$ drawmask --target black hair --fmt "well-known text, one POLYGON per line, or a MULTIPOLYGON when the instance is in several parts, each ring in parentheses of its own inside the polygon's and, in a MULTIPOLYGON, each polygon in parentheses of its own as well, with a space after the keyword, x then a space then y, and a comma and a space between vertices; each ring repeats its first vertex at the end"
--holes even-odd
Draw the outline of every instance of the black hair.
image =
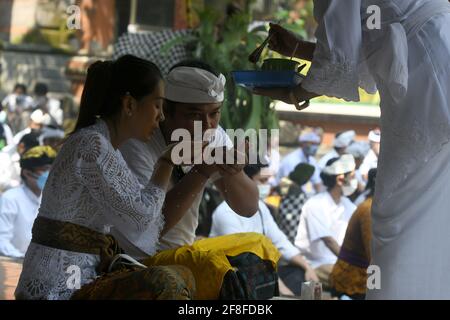
POLYGON ((269 166, 266 164, 260 163, 256 163, 258 164, 253 164, 245 166, 243 170, 244 170, 245 174, 251 179, 255 176, 259 174, 262 168, 269 166))
POLYGON ((45 83, 37 82, 34 88, 34 93, 39 96, 45 96, 48 92, 48 87, 45 83))
POLYGON ((128 94, 138 100, 152 93, 158 84, 163 78, 160 70, 154 63, 137 57, 132 55, 125 55, 114 61, 98 61, 92 64, 88 69, 87 77, 81 100, 78 119, 73 133, 83 128, 94 124, 98 117, 105 119, 117 116, 121 110, 121 99, 124 95, 128 94))
POLYGON ((368 197, 373 197, 373 196, 375 192, 375 184, 377 172, 377 168, 373 168, 369 170, 368 175, 368 181, 365 190, 370 190, 368 197))
POLYGON ((15 85, 13 91, 14 93, 17 89, 21 89, 25 95, 26 93, 27 95, 27 88, 24 84, 18 83, 16 84, 15 85))
POLYGON ((25 152, 34 147, 39 146, 39 141, 38 139, 41 133, 40 131, 34 130, 27 134, 25 135, 20 139, 19 144, 23 144, 24 146, 24 152, 25 152))
POLYGON ((307 163, 299 163, 294 169, 288 176, 290 180, 294 182, 298 186, 302 186, 308 182, 314 174, 315 168, 314 166, 307 163))
MULTIPOLYGON (((327 190, 330 190, 336 186, 336 179, 337 175, 333 175, 327 174, 322 171, 320 174, 320 178, 322 179, 324 186, 326 186, 327 190)), ((330 166, 331 165, 335 162, 339 160, 339 157, 335 157, 327 161, 326 166, 330 166)))
POLYGON ((189 67, 202 69, 207 71, 213 74, 217 77, 221 74, 210 65, 200 60, 194 59, 188 59, 180 62, 174 65, 170 68, 169 72, 176 68, 181 67, 189 67))

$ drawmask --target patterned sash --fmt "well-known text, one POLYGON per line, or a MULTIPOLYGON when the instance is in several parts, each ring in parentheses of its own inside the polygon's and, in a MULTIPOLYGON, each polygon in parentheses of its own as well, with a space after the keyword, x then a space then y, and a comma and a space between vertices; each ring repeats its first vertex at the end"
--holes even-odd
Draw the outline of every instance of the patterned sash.
POLYGON ((106 235, 90 229, 86 227, 68 222, 59 221, 42 217, 38 217, 34 223, 32 231, 32 242, 41 245, 61 250, 90 254, 100 255, 100 263, 95 270, 100 274, 107 273, 110 266, 115 256, 123 253, 116 239, 110 235, 106 235))

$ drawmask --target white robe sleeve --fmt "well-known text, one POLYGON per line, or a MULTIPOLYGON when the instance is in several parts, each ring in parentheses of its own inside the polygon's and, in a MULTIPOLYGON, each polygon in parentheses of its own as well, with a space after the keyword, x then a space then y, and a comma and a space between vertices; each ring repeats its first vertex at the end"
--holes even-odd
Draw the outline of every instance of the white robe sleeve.
POLYGON ((319 24, 316 33, 317 42, 311 67, 307 76, 302 84, 303 88, 311 92, 332 97, 342 98, 348 101, 359 101, 359 94, 358 90, 359 80, 359 76, 358 71, 362 44, 361 11, 361 0, 353 0, 349 1, 337 0, 314 0, 314 10, 316 19, 319 24))
POLYGON ((264 231, 266 236, 271 239, 271 240, 275 246, 280 252, 282 256, 285 261, 289 261, 295 256, 300 254, 300 250, 293 245, 289 240, 286 235, 282 232, 276 223, 268 208, 265 204, 260 204, 260 208, 264 221, 265 229, 264 231))
POLYGON ((144 187, 137 179, 127 166, 119 151, 114 150, 110 143, 100 134, 93 132, 83 135, 81 141, 77 141, 78 145, 76 156, 76 175, 82 185, 87 187, 91 196, 97 201, 107 214, 108 223, 110 223, 135 246, 147 253, 147 248, 154 246, 154 242, 157 242, 164 222, 161 211, 165 196, 164 191, 150 182, 144 187))
POLYGON ((18 210, 17 204, 11 199, 3 197, 0 201, 0 255, 17 258, 23 257, 23 255, 12 243, 14 235, 14 222, 17 216, 18 210))

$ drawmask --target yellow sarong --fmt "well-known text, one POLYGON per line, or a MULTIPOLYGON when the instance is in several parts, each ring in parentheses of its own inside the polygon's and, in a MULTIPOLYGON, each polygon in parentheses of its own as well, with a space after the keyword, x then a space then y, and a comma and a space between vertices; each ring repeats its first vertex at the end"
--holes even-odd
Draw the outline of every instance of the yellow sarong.
POLYGON ((197 291, 195 299, 204 300, 213 300, 218 299, 224 277, 228 271, 234 270, 226 256, 236 256, 246 252, 256 254, 260 259, 270 261, 275 269, 278 261, 281 255, 273 244, 269 238, 257 233, 240 233, 229 235, 204 239, 195 242, 191 245, 186 245, 176 249, 162 251, 155 255, 144 260, 142 263, 148 266, 165 265, 182 265, 188 267, 194 275, 197 291))

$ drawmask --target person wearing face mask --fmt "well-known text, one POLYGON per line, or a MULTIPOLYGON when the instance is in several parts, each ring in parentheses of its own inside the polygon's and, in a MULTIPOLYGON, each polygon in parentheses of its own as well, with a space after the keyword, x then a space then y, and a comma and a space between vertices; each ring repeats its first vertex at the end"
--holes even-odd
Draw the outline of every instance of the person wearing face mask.
POLYGON ((357 181, 354 176, 355 162, 352 155, 345 154, 338 158, 334 158, 329 160, 321 174, 323 182, 327 189, 326 191, 316 195, 311 198, 304 204, 298 228, 295 244, 315 270, 318 276, 323 284, 324 288, 329 288, 329 276, 336 261, 344 238, 348 223, 356 207, 347 197, 353 193, 357 187, 357 181))
POLYGON ((47 179, 50 168, 56 156, 56 151, 50 147, 37 146, 27 151, 20 160, 22 184, 18 187, 10 189, 2 195, 0 207, 0 255, 16 258, 23 258, 30 243, 32 226, 37 214, 38 209, 41 201, 41 194, 47 179))
POLYGON ((27 113, 31 107, 33 100, 30 96, 27 95, 27 87, 23 84, 17 83, 14 87, 13 92, 4 98, 1 104, 5 109, 7 115, 7 119, 8 123, 11 127, 12 131, 16 133, 24 128, 22 121, 22 115, 27 113))
POLYGON ((371 258, 371 246, 372 230, 371 226, 372 222, 371 215, 372 201, 375 191, 375 182, 377 173, 377 169, 371 169, 369 172, 369 177, 363 199, 350 220, 348 225, 343 243, 336 263, 330 276, 331 290, 332 295, 341 299, 344 295, 352 299, 359 300, 365 299, 367 288, 367 269, 370 264, 371 258))
POLYGON ((282 258, 278 264, 279 285, 280 293, 284 295, 301 295, 301 283, 305 281, 318 281, 318 278, 313 269, 300 253, 300 252, 280 229, 274 219, 264 201, 270 191, 269 176, 265 176, 261 174, 261 169, 265 166, 260 164, 248 165, 244 168, 244 172, 257 184, 260 196, 258 213, 251 217, 243 217, 233 211, 225 201, 220 204, 213 213, 211 231, 209 236, 214 237, 238 233, 245 233, 252 232, 262 234, 271 240, 280 253, 282 258))
POLYGON ((318 150, 321 140, 318 134, 314 132, 305 132, 299 138, 299 148, 285 156, 281 162, 277 177, 277 182, 280 183, 283 178, 288 176, 295 168, 300 163, 307 163, 315 167, 314 173, 309 182, 303 186, 303 190, 308 194, 313 194, 321 191, 322 187, 320 176, 320 169, 316 160, 315 156, 318 150))
POLYGON ((366 155, 359 169, 366 182, 368 179, 368 173, 370 169, 377 168, 378 163, 378 159, 380 148, 381 134, 380 130, 373 130, 369 132, 368 138, 370 145, 370 149, 366 155))
POLYGON ((319 167, 322 169, 325 167, 327 162, 331 159, 347 153, 346 150, 354 141, 356 134, 355 130, 349 130, 337 133, 333 142, 333 149, 322 157, 318 162, 319 167))

